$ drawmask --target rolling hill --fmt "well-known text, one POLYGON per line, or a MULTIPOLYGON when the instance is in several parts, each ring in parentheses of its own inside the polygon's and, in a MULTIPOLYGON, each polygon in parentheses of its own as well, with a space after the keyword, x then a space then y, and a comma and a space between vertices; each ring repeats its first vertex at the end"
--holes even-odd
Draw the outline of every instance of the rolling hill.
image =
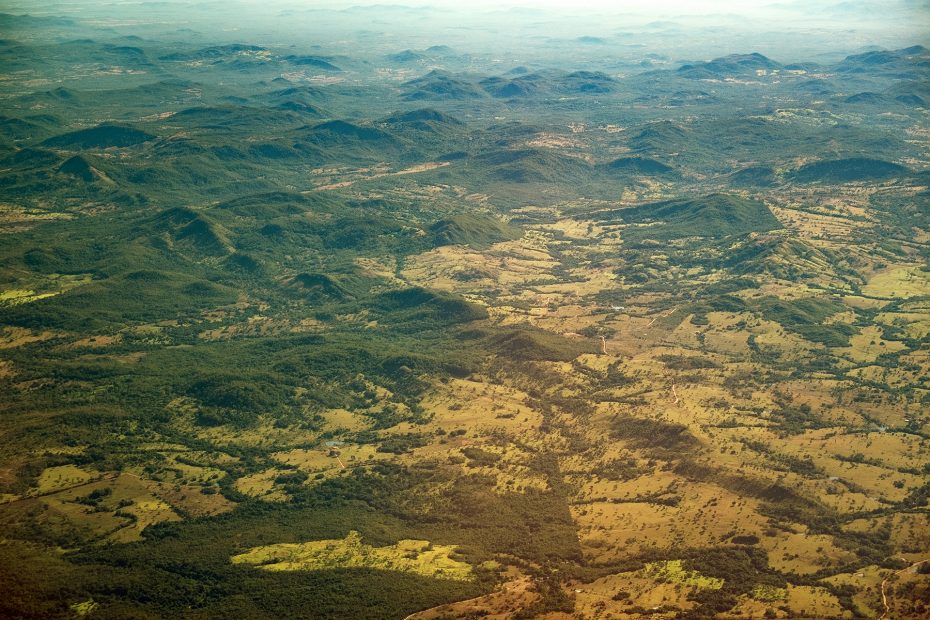
POLYGON ((128 147, 138 145, 148 141, 154 140, 156 136, 147 132, 129 126, 110 124, 102 124, 94 127, 75 131, 50 138, 42 142, 43 146, 68 149, 102 149, 114 147, 128 147))
POLYGON ((632 241, 648 239, 669 240, 695 236, 702 237, 721 237, 774 230, 781 227, 780 223, 762 202, 729 194, 712 194, 699 198, 674 200, 647 204, 629 208, 597 213, 594 217, 599 220, 617 220, 631 224, 649 224, 644 227, 633 227, 624 230, 624 237, 632 241))

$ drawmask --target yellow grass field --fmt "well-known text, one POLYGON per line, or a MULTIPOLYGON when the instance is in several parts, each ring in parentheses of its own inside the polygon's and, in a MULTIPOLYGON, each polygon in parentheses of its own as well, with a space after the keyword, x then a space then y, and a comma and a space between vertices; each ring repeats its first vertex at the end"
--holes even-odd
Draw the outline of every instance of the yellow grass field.
POLYGON ((307 571, 338 568, 373 568, 406 572, 429 577, 459 581, 473 580, 471 565, 451 558, 456 549, 451 546, 435 545, 427 541, 415 540, 402 540, 393 545, 382 547, 373 547, 363 543, 359 533, 351 530, 345 539, 325 540, 294 544, 277 544, 254 548, 231 559, 234 564, 251 564, 270 571, 307 571))

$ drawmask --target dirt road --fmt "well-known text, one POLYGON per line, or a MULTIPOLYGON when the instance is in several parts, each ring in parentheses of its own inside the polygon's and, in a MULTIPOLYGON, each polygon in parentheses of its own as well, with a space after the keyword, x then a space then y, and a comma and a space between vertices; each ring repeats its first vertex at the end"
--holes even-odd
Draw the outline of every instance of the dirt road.
POLYGON ((891 578, 915 568, 925 563, 930 562, 930 558, 916 562, 905 568, 895 572, 884 579, 881 584, 881 589, 882 601, 884 608, 884 612, 879 618, 879 620, 886 620, 889 618, 890 608, 888 601, 886 590, 886 585, 891 578))

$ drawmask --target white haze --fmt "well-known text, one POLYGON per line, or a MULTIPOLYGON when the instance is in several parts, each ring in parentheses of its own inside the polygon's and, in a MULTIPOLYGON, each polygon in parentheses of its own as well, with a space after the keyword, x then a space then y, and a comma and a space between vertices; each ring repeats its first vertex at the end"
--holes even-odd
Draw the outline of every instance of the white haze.
POLYGON ((317 45, 335 53, 384 52, 443 44, 465 51, 528 59, 564 55, 564 49, 575 54, 579 38, 603 44, 600 53, 619 58, 648 50, 673 58, 704 59, 729 53, 757 51, 782 61, 829 60, 870 49, 930 45, 930 2, 924 0, 765 1, 679 0, 536 0, 527 3, 510 0, 201 0, 192 1, 24 0, 0 0, 0 11, 38 15, 62 15, 95 23, 119 33, 145 36, 155 23, 163 28, 177 26, 177 33, 195 33, 206 41, 229 42, 244 40, 266 44, 317 45))

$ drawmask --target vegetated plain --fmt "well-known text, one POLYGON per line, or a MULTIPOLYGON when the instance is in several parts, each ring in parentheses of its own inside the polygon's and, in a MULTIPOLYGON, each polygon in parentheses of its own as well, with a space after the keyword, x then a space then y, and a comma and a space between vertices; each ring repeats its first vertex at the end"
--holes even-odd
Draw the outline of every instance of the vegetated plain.
POLYGON ((386 40, 354 55, 322 48, 205 40, 150 24, 135 34, 78 20, 7 15, 0 17, 0 395, 0 615, 7 617, 222 617, 403 618, 875 617, 884 612, 883 587, 894 619, 930 614, 926 565, 898 572, 930 556, 930 71, 930 51, 919 46, 854 54, 832 63, 785 64, 753 52, 687 63, 653 55, 623 62, 540 54, 526 67, 443 45, 404 50, 386 40))

